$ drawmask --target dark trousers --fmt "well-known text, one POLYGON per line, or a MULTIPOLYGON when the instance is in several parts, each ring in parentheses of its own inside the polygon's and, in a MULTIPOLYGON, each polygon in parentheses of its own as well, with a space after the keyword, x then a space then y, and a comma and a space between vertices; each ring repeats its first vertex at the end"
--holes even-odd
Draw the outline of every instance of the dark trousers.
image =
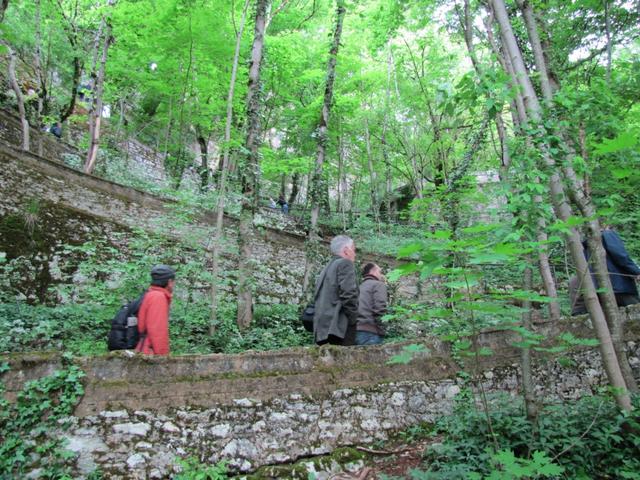
POLYGON ((326 344, 346 346, 351 346, 356 345, 356 325, 349 325, 345 333, 344 339, 334 335, 329 335, 327 339, 320 341, 316 342, 317 345, 322 345, 326 344))

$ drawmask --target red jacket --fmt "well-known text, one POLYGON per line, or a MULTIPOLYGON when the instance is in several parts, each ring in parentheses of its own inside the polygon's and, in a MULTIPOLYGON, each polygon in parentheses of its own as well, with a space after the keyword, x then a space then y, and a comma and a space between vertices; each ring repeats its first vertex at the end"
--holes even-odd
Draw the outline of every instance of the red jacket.
POLYGON ((168 355, 170 351, 169 346, 169 331, 168 327, 169 315, 169 309, 172 297, 172 293, 165 288, 152 285, 146 293, 138 314, 138 329, 142 338, 136 347, 136 351, 146 354, 164 355, 168 355), (142 337, 143 336, 146 331, 146 336, 142 337))

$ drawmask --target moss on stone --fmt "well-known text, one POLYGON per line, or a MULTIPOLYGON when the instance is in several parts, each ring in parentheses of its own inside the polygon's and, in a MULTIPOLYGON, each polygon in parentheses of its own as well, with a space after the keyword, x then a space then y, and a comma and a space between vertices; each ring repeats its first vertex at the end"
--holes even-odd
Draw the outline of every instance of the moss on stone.
POLYGON ((288 479, 307 479, 309 474, 309 465, 311 464, 316 471, 326 471, 332 469, 337 464, 342 468, 346 465, 368 458, 367 454, 352 447, 342 447, 336 449, 329 454, 310 458, 301 459, 294 463, 277 465, 263 466, 251 474, 240 475, 232 478, 240 480, 257 480, 288 479))

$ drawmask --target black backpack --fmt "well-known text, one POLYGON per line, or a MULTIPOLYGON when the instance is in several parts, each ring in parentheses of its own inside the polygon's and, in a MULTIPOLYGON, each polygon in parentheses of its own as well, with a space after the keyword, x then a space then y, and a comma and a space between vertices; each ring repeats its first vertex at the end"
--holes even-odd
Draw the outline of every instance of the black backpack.
POLYGON ((138 320, 137 315, 146 293, 145 291, 138 299, 129 302, 121 307, 112 320, 110 332, 108 336, 108 351, 114 350, 133 349, 135 348, 140 338, 138 330, 138 320))

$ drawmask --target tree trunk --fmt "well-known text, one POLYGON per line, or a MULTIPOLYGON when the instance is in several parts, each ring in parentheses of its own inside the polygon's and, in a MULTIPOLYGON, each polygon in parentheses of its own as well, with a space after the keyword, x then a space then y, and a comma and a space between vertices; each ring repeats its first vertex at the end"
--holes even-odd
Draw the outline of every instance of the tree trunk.
MULTIPOLYGON (((630 410, 631 406, 629 394, 613 344, 612 339, 607 322, 597 297, 596 290, 588 271, 588 267, 584 256, 579 234, 573 227, 567 236, 567 242, 579 275, 585 278, 585 303, 589 312, 600 343, 600 350, 603 362, 610 384, 615 390, 614 394, 619 407, 624 410, 630 410)), ((525 107, 533 122, 538 123, 541 119, 541 107, 526 70, 523 59, 510 23, 504 0, 490 0, 493 10, 503 38, 503 43, 512 62, 516 76, 512 80, 518 83, 522 88, 525 100, 525 107)), ((567 221, 573 214, 564 194, 563 186, 554 161, 543 144, 543 154, 545 163, 550 172, 550 188, 552 200, 556 214, 560 220, 567 221)))
MULTIPOLYGON (((536 223, 536 237, 539 244, 538 257, 539 270, 547 296, 553 299, 557 299, 557 290, 555 281, 552 274, 548 253, 546 245, 548 238, 546 232, 546 223, 543 217, 539 217, 536 223)), ((472 62, 477 73, 480 78, 482 77, 480 67, 476 57, 473 42, 472 20, 471 19, 469 1, 465 0, 464 19, 462 23, 465 33, 465 40, 472 62)), ((507 171, 511 163, 511 159, 508 147, 505 127, 499 111, 494 118, 501 145, 502 160, 501 165, 502 176, 506 177, 507 171)), ((561 315, 559 303, 555 300, 548 304, 549 314, 550 319, 554 321, 558 321, 561 315)), ((524 104, 517 94, 517 102, 522 105, 520 115, 524 115, 524 104)), ((543 202, 541 196, 534 196, 534 203, 539 205, 543 202)), ((501 58, 501 53, 495 46, 491 40, 492 46, 498 58, 501 58)), ((514 119, 516 124, 520 124, 515 117, 514 119)), ((506 59, 503 64, 510 64, 506 59)))
POLYGON ((319 234, 317 226, 322 199, 326 187, 323 175, 323 167, 328 141, 328 125, 333 94, 337 56, 340 44, 343 22, 346 12, 343 0, 337 0, 336 22, 332 44, 329 55, 323 105, 316 134, 317 142, 317 153, 315 166, 309 187, 309 192, 311 200, 311 217, 308 237, 304 276, 301 291, 306 292, 309 286, 313 258, 315 258, 317 253, 314 244, 319 242, 319 234))
POLYGON ((368 121, 365 117, 364 124, 365 141, 370 181, 370 189, 371 209, 379 234, 380 230, 379 205, 376 192, 377 184, 376 173, 374 167, 371 149, 370 135, 368 121))
POLYGON ((5 13, 8 7, 9 1, 10 0, 1 0, 0 5, 0 23, 2 23, 3 22, 5 13))
POLYGON ((43 156, 43 131, 42 118, 44 106, 44 99, 46 95, 46 76, 43 71, 41 58, 42 52, 41 15, 41 4, 40 0, 36 0, 35 7, 35 44, 34 61, 36 80, 38 87, 37 113, 35 123, 38 134, 38 141, 37 152, 39 156, 43 156))
POLYGON ((317 139, 317 154, 315 167, 310 187, 311 200, 312 204, 311 217, 311 223, 309 235, 309 240, 317 240, 319 237, 317 230, 317 223, 319 215, 322 193, 324 189, 323 172, 323 167, 328 141, 328 125, 333 94, 333 89, 335 78, 335 72, 343 22, 346 11, 343 0, 337 0, 336 22, 331 49, 329 55, 323 105, 318 127, 316 131, 317 139))
MULTIPOLYGON (((639 390, 629 364, 623 340, 623 330, 619 315, 619 311, 608 273, 606 262, 606 254, 601 242, 601 227, 597 218, 596 209, 591 200, 584 192, 584 186, 575 173, 569 162, 565 162, 562 169, 565 179, 565 186, 568 196, 579 209, 585 218, 590 219, 587 224, 589 232, 588 239, 594 261, 594 268, 598 283, 604 290, 598 297, 602 306, 612 338, 618 361, 628 389, 634 393, 639 390)), ((553 102, 553 95, 558 86, 551 80, 550 71, 547 65, 532 5, 528 0, 517 0, 523 13, 537 68, 540 74, 541 88, 547 105, 551 106, 553 102)), ((565 132, 560 131, 559 136, 566 138, 565 132)), ((569 156, 573 157, 573 151, 569 149, 569 156)))
MULTIPOLYGON (((531 353, 529 347, 523 346, 520 350, 520 362, 522 373, 522 386, 528 420, 533 424, 537 416, 537 408, 534 390, 535 384, 532 372, 531 353)), ((525 300, 523 307, 522 322, 522 326, 527 332, 532 332, 532 305, 530 300, 525 300)), ((524 274, 524 291, 531 291, 533 287, 532 271, 530 259, 529 257, 524 274)))
POLYGON ((229 90, 227 97, 227 105, 225 131, 222 160, 220 168, 220 174, 218 186, 218 196, 216 210, 216 223, 211 254, 212 258, 212 264, 211 271, 212 281, 210 291, 211 307, 210 314, 209 331, 212 336, 215 332, 217 324, 218 292, 219 260, 223 245, 222 239, 223 233, 223 223, 224 207, 229 158, 229 144, 231 136, 231 129, 233 118, 233 103, 241 43, 248 8, 249 4, 249 0, 245 0, 240 26, 236 35, 236 42, 232 66, 229 90))
POLYGON ((23 95, 17 80, 16 73, 16 55, 12 48, 5 42, 5 46, 8 50, 9 56, 8 71, 9 81, 16 97, 17 104, 22 128, 22 143, 21 148, 25 151, 29 151, 30 147, 30 127, 26 116, 26 112, 23 95))
MULTIPOLYGON (((90 113, 90 144, 85 163, 84 172, 90 174, 94 171, 99 148, 100 133, 100 129, 102 117, 104 86, 105 72, 108 50, 112 41, 110 22, 105 18, 103 20, 105 28, 104 33, 104 40, 99 69, 95 78, 95 91, 93 92, 92 107, 90 113)), ((112 7, 116 0, 109 0, 109 6, 112 7)))
POLYGON ((258 193, 260 135, 261 131, 260 116, 261 103, 260 92, 260 73, 263 53, 266 12, 268 0, 257 0, 253 46, 252 46, 247 98, 247 133, 245 147, 247 152, 246 163, 241 173, 242 196, 238 241, 239 248, 238 287, 237 295, 238 301, 237 323, 240 329, 245 330, 251 325, 253 314, 253 294, 252 290, 253 266, 252 258, 253 222, 258 193))
POLYGON ((548 81, 543 80, 549 77, 540 38, 536 26, 535 18, 532 6, 529 0, 515 0, 522 13, 528 33, 529 39, 533 52, 536 66, 541 80, 540 85, 545 101, 550 102, 553 96, 553 92, 548 81))
POLYGON ((288 203, 291 206, 296 202, 299 191, 300 174, 296 172, 292 176, 291 184, 292 186, 289 198, 288 203))
POLYGON ((75 108, 78 89, 82 73, 82 63, 80 57, 74 54, 73 63, 73 75, 72 82, 71 97, 67 106, 63 111, 60 116, 60 122, 63 123, 71 116, 75 108))
POLYGON ((199 174, 201 178, 201 191, 206 191, 209 181, 208 149, 208 141, 201 132, 198 132, 197 137, 197 141, 199 145, 200 151, 200 157, 201 161, 200 163, 199 174))

